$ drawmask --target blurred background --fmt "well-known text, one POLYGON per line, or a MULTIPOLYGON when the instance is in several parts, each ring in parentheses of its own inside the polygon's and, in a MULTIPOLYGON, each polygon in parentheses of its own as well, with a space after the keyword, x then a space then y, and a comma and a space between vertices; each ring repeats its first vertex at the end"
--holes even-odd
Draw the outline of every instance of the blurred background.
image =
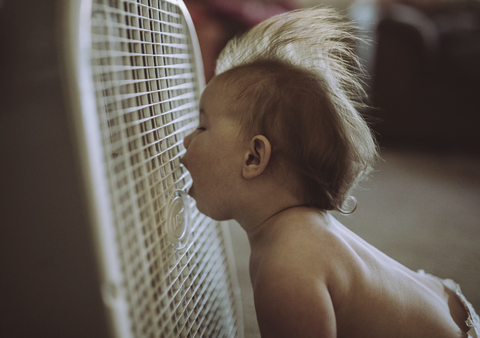
MULTIPOLYGON (((365 89, 370 96, 369 108, 362 112, 371 125, 378 139, 382 158, 368 182, 363 182, 354 194, 358 202, 358 209, 350 216, 336 215, 345 225, 376 247, 413 270, 421 269, 443 278, 451 278, 460 284, 465 295, 480 312, 480 161, 478 124, 480 109, 480 0, 185 0, 194 21, 201 46, 207 82, 213 77, 216 58, 228 40, 273 15, 298 8, 323 4, 334 7, 358 25, 360 35, 368 41, 356 47, 369 76, 365 81, 365 89)), ((79 175, 70 144, 60 143, 58 139, 68 139, 68 130, 59 127, 67 123, 62 109, 53 104, 62 101, 63 89, 58 83, 58 59, 53 56, 57 47, 52 37, 55 33, 55 12, 50 10, 56 1, 50 0, 34 5, 35 11, 26 11, 16 32, 7 27, 5 0, 0 0, 0 64, 13 71, 0 73, 0 139, 15 139, 15 147, 0 145, 0 171, 7 167, 9 159, 22 156, 21 161, 2 173, 0 193, 16 190, 23 191, 26 199, 37 200, 36 191, 41 190, 55 202, 66 200, 64 209, 30 210, 7 194, 2 195, 1 207, 25 214, 25 218, 33 225, 49 222, 70 226, 58 228, 51 241, 58 236, 77 245, 67 251, 73 256, 63 259, 81 264, 79 271, 86 276, 93 276, 91 261, 85 254, 88 250, 80 244, 88 240, 89 233, 83 228, 85 215, 77 212, 82 201, 74 200, 77 182, 79 175), (24 117, 26 130, 39 144, 20 139, 9 124, 14 114, 4 108, 18 104, 24 117), (18 183, 7 174, 17 168, 25 179, 18 183), (50 186, 51 172, 62 172, 55 180, 61 185, 50 186), (29 36, 28 43, 15 43, 19 36, 29 36), (53 149, 47 155, 42 147, 46 143, 53 149), (34 176, 25 168, 34 168, 34 176)), ((237 224, 232 224, 231 229, 243 301, 246 338, 259 337, 248 270, 249 246, 245 233, 237 224)), ((21 235, 42 248, 42 227, 32 226, 33 231, 21 235)), ((20 304, 30 304, 30 297, 50 279, 40 278, 36 286, 23 295, 20 304)), ((48 265, 49 261, 39 259, 38 269, 53 269, 71 271, 73 266, 48 265)), ((70 294, 79 281, 71 279, 61 285, 66 288, 58 291, 58 295, 70 294)), ((54 256, 56 247, 48 247, 39 258, 54 256)), ((99 317, 93 310, 84 322, 91 322, 99 317)), ((9 220, 1 219, 0 232, 8 228, 9 220)), ((92 281, 89 287, 96 291, 97 281, 92 281)), ((11 242, 7 248, 18 246, 23 243, 11 242)), ((31 1, 26 6, 32 6, 37 2, 31 1)))
MULTIPOLYGON (((186 0, 199 37, 207 82, 214 76, 215 60, 227 41, 273 15, 299 8, 318 5, 334 7, 357 24, 359 34, 366 41, 356 46, 368 75, 365 81, 365 89, 369 96, 369 108, 362 112, 377 136, 382 158, 370 180, 361 184, 354 194, 358 201, 357 211, 349 216, 335 214, 345 225, 384 252, 413 270, 422 269, 443 278, 452 278, 462 286, 463 292, 476 309, 480 310, 480 172, 480 134, 478 130, 480 101, 480 0, 230 0, 186 0)), ((248 273, 249 245, 243 230, 232 222, 232 234, 242 292, 246 337, 260 337, 256 321, 252 290, 248 273)))

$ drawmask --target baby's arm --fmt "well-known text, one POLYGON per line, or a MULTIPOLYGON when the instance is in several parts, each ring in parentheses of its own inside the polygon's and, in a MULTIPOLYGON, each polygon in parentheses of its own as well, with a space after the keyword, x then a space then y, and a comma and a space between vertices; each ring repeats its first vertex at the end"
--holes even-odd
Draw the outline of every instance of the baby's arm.
POLYGON ((255 304, 259 326, 263 338, 276 337, 318 337, 327 338, 336 337, 336 323, 334 309, 331 298, 326 285, 321 281, 315 279, 305 266, 288 267, 280 265, 281 266, 264 267, 257 277, 254 287, 255 304))

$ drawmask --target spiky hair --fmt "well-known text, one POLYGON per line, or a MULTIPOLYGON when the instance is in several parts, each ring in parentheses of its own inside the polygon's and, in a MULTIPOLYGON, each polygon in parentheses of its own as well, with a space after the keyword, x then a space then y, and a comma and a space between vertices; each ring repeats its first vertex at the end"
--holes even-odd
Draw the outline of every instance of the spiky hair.
POLYGON ((304 183, 304 191, 311 204, 323 209, 344 211, 343 205, 352 187, 369 172, 377 155, 375 142, 368 126, 357 110, 362 104, 364 93, 359 77, 361 66, 354 50, 356 41, 355 28, 348 20, 337 14, 334 10, 323 7, 297 10, 275 16, 259 24, 242 36, 232 39, 224 49, 217 60, 216 73, 219 77, 230 78, 238 88, 237 100, 245 107, 248 128, 265 133, 279 145, 284 141, 292 143, 291 147, 296 147, 295 151, 282 150, 288 148, 288 144, 284 144, 279 155, 291 163, 304 183), (297 105, 292 95, 303 101, 297 105), (304 119, 303 124, 295 119, 304 119))
POLYGON ((259 24, 242 36, 233 38, 222 51, 217 61, 216 68, 216 76, 232 68, 261 60, 280 60, 319 74, 337 94, 345 106, 358 103, 359 95, 364 96, 358 73, 362 68, 354 50, 358 38, 355 33, 356 29, 347 19, 339 15, 335 10, 324 7, 312 7, 314 8, 296 10, 277 15, 259 24))

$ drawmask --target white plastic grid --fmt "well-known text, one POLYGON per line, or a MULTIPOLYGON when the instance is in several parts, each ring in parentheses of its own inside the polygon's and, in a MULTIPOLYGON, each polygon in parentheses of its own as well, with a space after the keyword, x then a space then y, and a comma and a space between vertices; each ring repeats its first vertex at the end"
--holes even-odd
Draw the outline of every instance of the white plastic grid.
POLYGON ((132 333, 137 337, 235 337, 237 331, 235 299, 220 225, 196 211, 194 200, 190 200, 191 218, 191 234, 189 243, 185 249, 177 251, 168 240, 166 229, 167 204, 176 189, 186 189, 191 183, 190 174, 179 164, 179 159, 184 153, 183 138, 198 125, 198 88, 192 43, 187 23, 180 6, 175 2, 156 0, 94 0, 92 6, 92 65, 103 144, 116 230, 116 239, 124 277, 122 288, 127 299, 132 333))

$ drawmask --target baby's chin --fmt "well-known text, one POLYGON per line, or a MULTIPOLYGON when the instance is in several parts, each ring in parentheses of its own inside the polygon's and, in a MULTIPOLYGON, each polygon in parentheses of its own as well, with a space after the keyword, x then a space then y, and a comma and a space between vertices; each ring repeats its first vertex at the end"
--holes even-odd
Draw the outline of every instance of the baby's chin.
POLYGON ((196 194, 195 186, 193 183, 191 187, 188 191, 188 195, 193 198, 196 202, 196 208, 203 214, 216 221, 225 221, 233 219, 231 218, 233 217, 229 217, 219 210, 222 208, 217 208, 208 204, 208 202, 212 203, 212 201, 207 201, 207 203, 206 203, 197 197, 199 196, 196 194))
POLYGON ((188 191, 188 193, 187 191, 188 195, 195 199, 194 196, 194 188, 193 183, 192 185, 188 191))
POLYGON ((193 183, 192 185, 188 191, 188 195, 193 198, 196 202, 196 208, 202 213, 209 217, 211 216, 206 213, 207 212, 203 206, 203 204, 198 199, 195 193, 195 187, 193 183))
POLYGON ((216 221, 224 221, 232 219, 232 218, 227 216, 223 213, 219 211, 215 208, 211 208, 213 207, 206 205, 200 201, 199 202, 196 198, 196 206, 200 213, 201 213, 216 221))
POLYGON ((223 219, 219 219, 216 214, 207 208, 200 202, 196 200, 196 206, 199 211, 199 212, 216 221, 220 221, 223 219))

